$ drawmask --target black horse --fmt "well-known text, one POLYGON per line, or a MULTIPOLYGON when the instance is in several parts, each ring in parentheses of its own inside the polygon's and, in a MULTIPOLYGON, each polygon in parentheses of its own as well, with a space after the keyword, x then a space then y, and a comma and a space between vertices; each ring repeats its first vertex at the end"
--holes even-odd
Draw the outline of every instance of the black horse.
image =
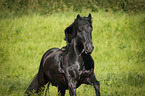
POLYGON ((65 39, 67 43, 65 49, 61 49, 55 48, 49 49, 43 56, 40 65, 38 73, 33 80, 26 91, 27 96, 28 94, 34 90, 35 90, 36 93, 39 93, 44 85, 48 83, 48 87, 51 82, 53 85, 58 87, 58 91, 61 96, 64 96, 65 94, 65 90, 68 89, 69 89, 70 96, 76 96, 76 88, 80 86, 80 85, 84 83, 86 84, 93 85, 95 89, 96 95, 96 96, 100 96, 100 85, 98 81, 96 79, 94 72, 94 62, 90 54, 91 54, 94 48, 92 42, 92 27, 91 14, 88 15, 88 17, 80 17, 79 13, 77 16, 77 17, 74 22, 70 26, 65 29, 65 39))

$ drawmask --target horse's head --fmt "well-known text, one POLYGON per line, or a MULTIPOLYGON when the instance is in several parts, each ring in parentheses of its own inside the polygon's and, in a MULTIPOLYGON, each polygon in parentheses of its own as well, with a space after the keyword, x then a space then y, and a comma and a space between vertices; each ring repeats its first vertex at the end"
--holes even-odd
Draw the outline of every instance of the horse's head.
POLYGON ((71 43, 71 40, 74 38, 76 38, 77 42, 78 48, 81 52, 85 52, 87 54, 93 53, 92 52, 94 48, 93 44, 92 43, 92 27, 91 14, 88 15, 88 17, 80 17, 80 15, 78 14, 76 19, 75 19, 74 23, 67 28, 66 27, 65 34, 65 38, 67 42, 67 43, 71 43))

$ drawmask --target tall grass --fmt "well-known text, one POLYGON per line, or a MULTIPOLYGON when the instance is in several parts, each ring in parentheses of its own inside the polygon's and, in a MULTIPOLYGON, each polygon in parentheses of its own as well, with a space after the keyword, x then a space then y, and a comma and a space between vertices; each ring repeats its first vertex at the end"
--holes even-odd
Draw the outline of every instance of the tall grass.
MULTIPOLYGON (((92 12, 89 10, 85 10, 79 13, 82 16, 87 16, 91 12, 93 19, 93 42, 95 49, 92 54, 95 62, 95 73, 97 78, 101 84, 101 96, 145 96, 145 69, 145 27, 145 13, 131 14, 127 14, 122 11, 116 12, 111 11, 107 12, 103 10, 99 10, 98 12, 92 12)), ((64 12, 59 12, 49 15, 42 15, 37 13, 33 13, 28 15, 24 15, 20 17, 16 17, 12 14, 6 17, 7 12, 2 12, 6 14, 1 14, 0 23, 0 96, 22 96, 24 92, 28 86, 33 77, 38 71, 40 61, 42 56, 44 52, 50 48, 55 47, 60 48, 66 44, 64 40, 64 29, 72 23, 78 13, 71 10, 64 12)), ((87 85, 83 85, 77 89, 78 96, 95 96, 95 93, 93 87, 87 85)), ((50 86, 50 96, 57 96, 57 87, 50 86)), ((69 96, 68 90, 65 96, 69 96)))

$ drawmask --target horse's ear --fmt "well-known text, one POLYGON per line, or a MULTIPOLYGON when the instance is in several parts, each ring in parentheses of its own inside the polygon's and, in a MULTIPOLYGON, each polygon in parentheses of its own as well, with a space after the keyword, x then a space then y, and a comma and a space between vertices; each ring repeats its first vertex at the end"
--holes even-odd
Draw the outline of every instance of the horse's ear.
POLYGON ((77 16, 77 19, 81 18, 80 17, 79 13, 77 16))
POLYGON ((91 20, 92 17, 90 13, 89 12, 88 18, 91 20))

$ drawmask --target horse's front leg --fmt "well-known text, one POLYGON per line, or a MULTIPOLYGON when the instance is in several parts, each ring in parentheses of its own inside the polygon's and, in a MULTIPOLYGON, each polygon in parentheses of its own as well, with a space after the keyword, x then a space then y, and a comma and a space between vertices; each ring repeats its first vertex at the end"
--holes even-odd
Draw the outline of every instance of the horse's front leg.
POLYGON ((92 75, 86 79, 84 83, 91 85, 93 85, 95 89, 96 95, 96 96, 100 96, 100 84, 98 80, 97 82, 97 80, 94 73, 92 74, 94 75, 92 75))
POLYGON ((76 96, 76 82, 73 78, 69 78, 68 81, 68 85, 70 96, 76 96))
POLYGON ((75 72, 71 70, 67 70, 66 72, 65 70, 65 77, 67 81, 69 91, 70 95, 71 96, 76 96, 76 87, 77 81, 75 79, 75 75, 77 74, 74 74, 75 72))

